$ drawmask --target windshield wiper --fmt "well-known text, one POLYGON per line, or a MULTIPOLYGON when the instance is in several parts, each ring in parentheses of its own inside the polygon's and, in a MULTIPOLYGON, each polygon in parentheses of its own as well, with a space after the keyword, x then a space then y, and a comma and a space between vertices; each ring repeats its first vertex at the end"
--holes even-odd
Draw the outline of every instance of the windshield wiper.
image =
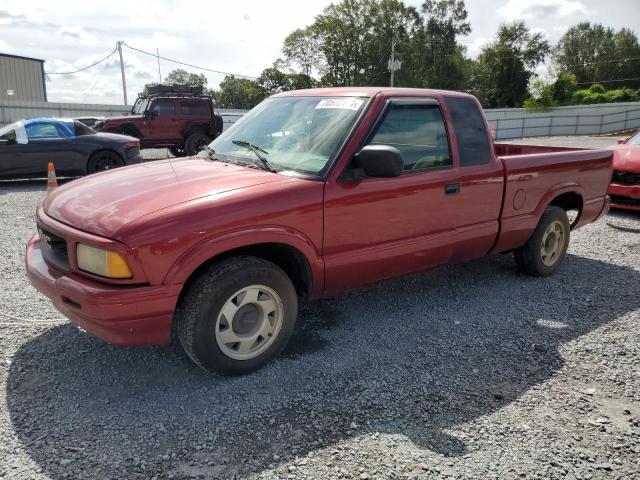
POLYGON ((232 140, 232 143, 241 146, 248 148, 253 152, 263 165, 265 169, 273 173, 277 173, 277 170, 271 166, 267 159, 261 153, 269 155, 269 152, 264 149, 245 140, 232 140))
POLYGON ((216 155, 216 151, 207 145, 201 148, 206 152, 210 160, 219 160, 216 155))

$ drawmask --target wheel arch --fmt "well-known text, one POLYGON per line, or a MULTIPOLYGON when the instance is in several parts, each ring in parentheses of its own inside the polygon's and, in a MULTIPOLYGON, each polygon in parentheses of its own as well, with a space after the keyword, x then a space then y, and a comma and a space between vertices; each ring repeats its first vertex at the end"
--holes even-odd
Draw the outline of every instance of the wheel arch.
POLYGON ((113 126, 109 126, 101 131, 105 132, 118 133, 125 130, 129 130, 129 134, 139 139, 143 139, 144 137, 139 129, 135 124, 131 123, 124 123, 113 126))
POLYGON ((171 267, 165 277, 163 283, 168 284, 183 284, 182 294, 190 283, 203 271, 213 263, 237 255, 255 256, 272 262, 284 270, 291 279, 300 297, 316 298, 320 296, 324 285, 324 266, 311 241, 298 232, 273 229, 268 229, 263 231, 237 232, 206 241, 194 247, 179 258, 171 267))
POLYGON ((566 211, 577 210, 577 215, 571 224, 572 229, 577 225, 581 217, 584 205, 584 191, 577 183, 565 183, 552 188, 543 198, 539 204, 536 211, 538 223, 547 207, 552 206, 558 206, 566 211))
POLYGON ((183 139, 185 140, 194 133, 202 133, 205 135, 210 136, 211 132, 209 131, 211 130, 208 124, 204 123, 190 123, 185 125, 182 132, 183 139))

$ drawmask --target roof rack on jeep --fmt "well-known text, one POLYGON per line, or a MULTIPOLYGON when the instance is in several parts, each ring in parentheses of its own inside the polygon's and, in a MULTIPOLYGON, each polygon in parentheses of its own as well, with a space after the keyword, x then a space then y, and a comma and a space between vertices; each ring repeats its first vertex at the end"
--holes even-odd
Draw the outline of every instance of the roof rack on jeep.
POLYGON ((161 95, 186 96, 203 96, 203 86, 177 85, 179 84, 167 85, 161 85, 148 86, 147 92, 149 97, 161 95))

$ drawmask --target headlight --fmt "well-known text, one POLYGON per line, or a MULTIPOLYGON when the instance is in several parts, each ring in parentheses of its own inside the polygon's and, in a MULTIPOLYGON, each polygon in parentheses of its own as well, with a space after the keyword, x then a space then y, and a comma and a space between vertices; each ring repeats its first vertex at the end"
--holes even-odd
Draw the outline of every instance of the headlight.
POLYGON ((79 269, 93 274, 108 278, 121 279, 131 278, 133 275, 123 255, 113 251, 98 248, 83 244, 77 244, 77 261, 79 269))

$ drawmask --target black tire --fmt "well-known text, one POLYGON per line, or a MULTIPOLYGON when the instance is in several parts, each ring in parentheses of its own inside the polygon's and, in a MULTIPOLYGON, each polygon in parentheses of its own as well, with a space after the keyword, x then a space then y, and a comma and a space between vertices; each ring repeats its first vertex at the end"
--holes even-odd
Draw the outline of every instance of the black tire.
POLYGON ((220 135, 222 132, 224 128, 224 121, 222 116, 218 114, 216 114, 215 113, 213 122, 214 128, 214 132, 216 137, 220 135))
POLYGON ((182 157, 186 156, 186 152, 185 151, 184 146, 180 145, 181 146, 177 146, 171 147, 169 149, 170 153, 175 157, 182 157))
MULTIPOLYGON (((226 259, 211 265, 191 283, 180 302, 175 318, 177 337, 184 350, 195 363, 207 371, 231 375, 245 374, 261 368, 277 356, 285 347, 293 331, 297 319, 298 303, 296 291, 293 284, 284 271, 274 264, 259 258, 248 256, 238 256, 226 259), (222 310, 236 292, 254 285, 263 285, 273 290, 281 298, 282 310, 279 330, 269 342, 268 348, 253 358, 240 360, 232 358, 222 350, 217 340, 219 325, 222 310)), ((229 323, 230 329, 234 320, 229 323)))
POLYGON ((114 151, 106 150, 100 150, 91 155, 87 164, 87 173, 91 174, 100 172, 126 165, 122 157, 114 151))
POLYGON ((200 151, 213 140, 202 132, 197 132, 188 136, 185 142, 185 150, 187 155, 190 156, 196 155, 200 151))
POLYGON ((545 210, 533 234, 524 246, 514 250, 514 258, 517 265, 521 270, 530 275, 543 277, 553 274, 564 260, 569 243, 570 235, 570 226, 566 211, 559 207, 551 206, 545 210), (552 225, 562 231, 561 237, 556 233, 552 231, 543 248, 543 240, 547 231, 552 225), (547 251, 555 251, 554 255, 549 255, 547 251))

